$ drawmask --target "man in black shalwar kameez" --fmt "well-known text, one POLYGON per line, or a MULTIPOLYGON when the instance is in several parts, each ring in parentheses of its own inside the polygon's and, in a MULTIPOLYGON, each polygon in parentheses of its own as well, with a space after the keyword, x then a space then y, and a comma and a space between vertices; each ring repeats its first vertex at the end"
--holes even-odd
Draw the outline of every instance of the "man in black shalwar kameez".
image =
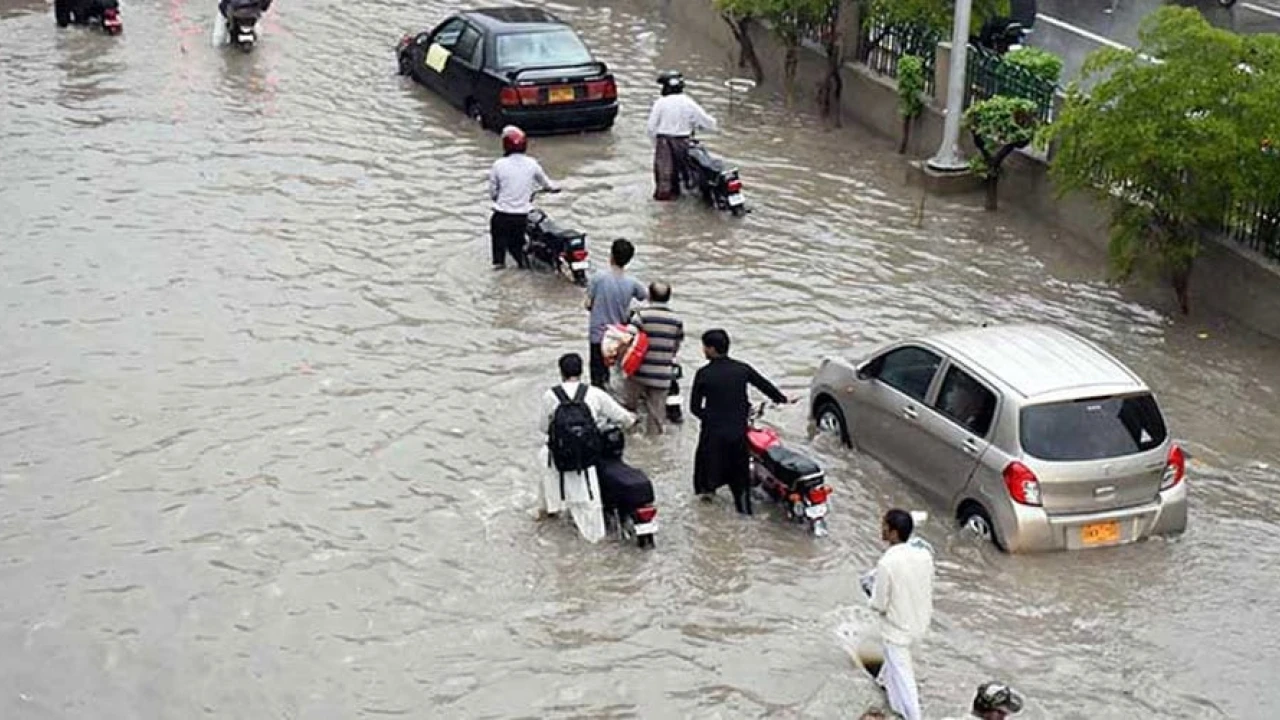
POLYGON ((778 404, 790 402, 775 386, 749 365, 728 357, 730 338, 724 330, 714 329, 706 332, 702 338, 704 353, 709 362, 696 373, 691 392, 690 412, 701 421, 700 435, 695 457, 694 484, 696 494, 708 499, 720 486, 730 485, 738 513, 752 514, 749 489, 747 433, 750 408, 747 393, 748 384, 752 385, 778 404))

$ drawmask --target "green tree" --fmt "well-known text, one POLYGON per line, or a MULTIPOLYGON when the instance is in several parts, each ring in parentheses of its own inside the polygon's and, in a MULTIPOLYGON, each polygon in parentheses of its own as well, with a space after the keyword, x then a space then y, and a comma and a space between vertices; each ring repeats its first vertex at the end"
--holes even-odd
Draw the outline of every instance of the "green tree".
MULTIPOLYGON (((954 0, 862 0, 864 23, 878 23, 889 26, 913 25, 933 29, 949 40, 951 36, 954 13, 954 0)), ((1008 17, 1010 10, 1009 0, 974 0, 971 15, 971 33, 976 35, 987 21, 996 17, 1008 17)))
POLYGON ((898 109, 903 121, 901 141, 898 150, 899 154, 905 154, 909 145, 911 128, 914 121, 924 109, 924 93, 926 85, 924 62, 921 58, 913 55, 905 55, 899 59, 897 70, 897 86, 899 98, 898 109))
POLYGON ((1039 126, 1038 108, 1034 102, 1023 98, 996 96, 989 99, 973 103, 965 113, 965 125, 969 130, 979 154, 970 158, 970 168, 983 180, 986 191, 986 209, 993 211, 998 207, 998 183, 1003 163, 1014 150, 1027 146, 1035 139, 1039 126))
POLYGON ((752 39, 752 28, 755 27, 768 0, 715 0, 715 5, 724 21, 728 24, 739 45, 738 68, 749 68, 756 83, 763 82, 763 70, 752 39))
POLYGON ((1073 85, 1062 112, 1045 137, 1058 143, 1050 167, 1060 192, 1091 191, 1112 202, 1110 254, 1114 271, 1123 280, 1139 270, 1153 271, 1171 283, 1182 311, 1189 312, 1189 286, 1192 268, 1205 232, 1217 232, 1236 201, 1257 199, 1273 203, 1280 194, 1280 162, 1262 149, 1265 139, 1280 137, 1280 37, 1260 35, 1242 36, 1212 27, 1194 10, 1167 6, 1148 17, 1140 30, 1138 53, 1112 49, 1097 50, 1086 62, 1081 82, 1092 86, 1088 96, 1073 85))
POLYGON ((794 89, 796 72, 798 67, 799 51, 802 40, 820 31, 829 12, 829 7, 836 0, 758 0, 763 4, 762 15, 784 46, 784 79, 789 99, 794 89))

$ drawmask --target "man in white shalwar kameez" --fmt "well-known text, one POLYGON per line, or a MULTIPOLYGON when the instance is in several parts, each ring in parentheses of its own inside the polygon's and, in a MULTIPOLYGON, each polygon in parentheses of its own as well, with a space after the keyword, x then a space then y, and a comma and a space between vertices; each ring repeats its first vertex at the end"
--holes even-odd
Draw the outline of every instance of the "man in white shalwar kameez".
POLYGON ((894 508, 885 514, 882 524, 882 537, 890 545, 877 564, 871 584, 870 607, 880 616, 880 632, 884 647, 884 661, 877 680, 885 690, 892 710, 907 720, 921 720, 922 716, 911 651, 927 633, 932 617, 933 554, 927 543, 911 542, 914 523, 910 513, 894 508))
MULTIPOLYGON (((604 537, 606 533, 597 475, 594 467, 579 471, 560 473, 551 461, 549 449, 545 441, 560 401, 553 389, 548 389, 542 398, 538 429, 544 439, 538 459, 545 469, 539 487, 540 510, 543 514, 554 515, 568 509, 580 533, 588 542, 595 543, 604 537)), ((602 428, 614 425, 625 429, 636 423, 636 417, 625 409, 606 392, 588 384, 584 400, 598 426, 602 428)), ((568 397, 573 398, 582 385, 583 359, 578 353, 570 353, 560 357, 559 364, 562 380, 560 386, 568 397)))

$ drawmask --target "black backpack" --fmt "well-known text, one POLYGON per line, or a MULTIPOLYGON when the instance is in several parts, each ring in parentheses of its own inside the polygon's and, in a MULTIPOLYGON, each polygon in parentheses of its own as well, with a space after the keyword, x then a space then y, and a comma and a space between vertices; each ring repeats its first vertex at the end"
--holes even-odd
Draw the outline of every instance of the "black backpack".
POLYGON ((600 460, 603 443, 602 435, 589 407, 584 402, 588 389, 587 384, 580 384, 572 400, 565 392, 562 386, 553 387, 553 391, 560 403, 556 409, 550 426, 548 446, 554 467, 562 473, 574 471, 584 471, 593 466, 600 460))

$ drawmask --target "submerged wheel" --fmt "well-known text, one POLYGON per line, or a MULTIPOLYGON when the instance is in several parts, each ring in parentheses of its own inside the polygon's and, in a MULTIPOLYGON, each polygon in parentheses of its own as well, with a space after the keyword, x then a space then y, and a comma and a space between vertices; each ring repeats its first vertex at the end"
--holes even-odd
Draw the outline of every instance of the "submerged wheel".
POLYGON ((473 100, 468 100, 466 104, 466 115, 482 129, 488 129, 488 123, 485 118, 484 114, 479 105, 473 100))
POLYGON ((994 524, 988 512, 980 505, 970 500, 962 506, 959 512, 959 519, 962 529, 974 535, 985 542, 989 542, 1003 551, 1004 547, 999 538, 994 524))
POLYGON ((652 535, 637 536, 637 547, 644 549, 653 549, 655 546, 655 536, 652 535))
POLYGON ((833 400, 827 397, 822 397, 815 407, 814 414, 816 426, 819 432, 835 435, 847 448, 852 446, 848 431, 847 422, 839 405, 833 400))
POLYGON ((731 206, 731 214, 735 217, 742 217, 746 212, 746 208, 742 205, 737 206, 731 206))

